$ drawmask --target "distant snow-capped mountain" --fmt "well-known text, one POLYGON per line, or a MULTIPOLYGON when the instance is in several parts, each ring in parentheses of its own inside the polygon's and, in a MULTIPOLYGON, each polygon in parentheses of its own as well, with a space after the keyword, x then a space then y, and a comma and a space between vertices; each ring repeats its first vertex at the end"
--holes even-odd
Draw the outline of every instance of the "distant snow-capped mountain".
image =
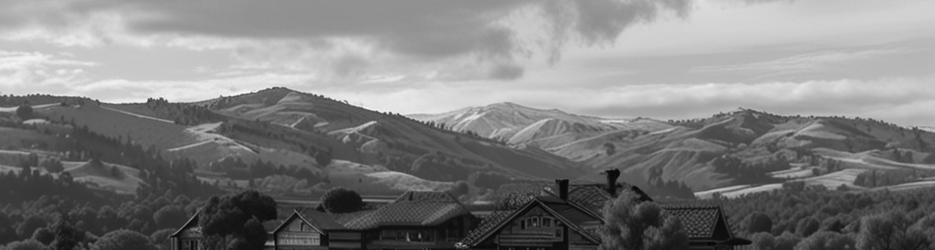
POLYGON ((579 140, 612 131, 636 129, 650 131, 665 129, 671 127, 662 122, 644 118, 632 119, 614 119, 568 113, 557 109, 543 109, 533 108, 509 102, 504 102, 478 107, 470 107, 438 114, 416 114, 408 116, 414 119, 439 123, 452 130, 459 131, 470 131, 485 137, 502 139, 512 144, 534 145, 550 151, 557 151, 564 145, 579 140))

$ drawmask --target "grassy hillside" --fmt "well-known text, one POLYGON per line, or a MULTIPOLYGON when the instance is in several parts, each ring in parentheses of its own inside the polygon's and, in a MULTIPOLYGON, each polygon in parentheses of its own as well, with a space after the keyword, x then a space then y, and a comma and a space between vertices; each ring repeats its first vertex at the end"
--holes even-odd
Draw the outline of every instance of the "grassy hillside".
POLYGON ((702 119, 672 122, 677 128, 632 136, 611 133, 590 139, 590 145, 577 145, 577 152, 594 150, 602 142, 609 142, 615 145, 616 153, 612 155, 595 153, 590 157, 582 157, 588 165, 597 168, 623 167, 624 178, 633 183, 645 185, 653 174, 661 174, 662 179, 682 181, 704 196, 716 193, 732 196, 781 188, 783 182, 800 182, 806 185, 822 185, 833 189, 843 185, 852 188, 862 188, 854 182, 862 174, 872 169, 881 171, 914 170, 917 177, 930 175, 935 166, 931 160, 935 150, 935 134, 918 129, 905 128, 875 120, 854 118, 781 116, 750 110, 743 110, 702 119))
MULTIPOLYGON (((342 146, 350 146, 352 151, 360 154, 356 161, 361 163, 383 165, 395 171, 410 172, 416 159, 428 154, 442 154, 452 158, 452 167, 474 171, 494 171, 507 173, 522 178, 553 178, 563 176, 574 176, 579 173, 568 160, 541 151, 513 148, 462 134, 435 128, 403 116, 372 111, 320 96, 298 92, 282 88, 274 88, 258 92, 194 103, 222 114, 251 121, 268 122, 276 127, 306 132, 313 135, 326 135, 341 142, 342 146)), ((424 175, 419 177, 431 180, 436 176, 424 175)), ((349 149, 338 150, 335 146, 335 155, 349 149)))

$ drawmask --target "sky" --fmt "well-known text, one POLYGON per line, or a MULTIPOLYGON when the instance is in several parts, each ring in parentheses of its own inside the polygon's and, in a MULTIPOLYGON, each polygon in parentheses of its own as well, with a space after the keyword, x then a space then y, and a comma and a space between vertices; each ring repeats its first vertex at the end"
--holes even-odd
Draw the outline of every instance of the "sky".
POLYGON ((668 119, 703 117, 743 107, 783 114, 860 116, 884 120, 907 126, 935 126, 935 7, 935 1, 915 0, 515 0, 326 0, 162 0, 0 0, 0 94, 38 93, 85 96, 109 102, 141 102, 150 97, 164 97, 172 101, 195 101, 279 86, 327 96, 367 108, 398 113, 434 113, 507 101, 540 108, 558 108, 569 112, 610 117, 649 117, 668 119))

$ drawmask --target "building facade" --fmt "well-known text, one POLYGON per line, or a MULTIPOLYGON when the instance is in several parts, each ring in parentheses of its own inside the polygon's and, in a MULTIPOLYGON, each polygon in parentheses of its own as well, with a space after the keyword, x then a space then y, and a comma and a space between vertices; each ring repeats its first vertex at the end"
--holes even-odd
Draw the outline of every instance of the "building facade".
MULTIPOLYGON (((479 220, 454 197, 445 192, 407 192, 387 204, 370 207, 362 211, 336 214, 314 209, 296 209, 271 232, 265 249, 306 250, 341 249, 346 250, 461 249, 536 250, 595 250, 600 244, 599 230, 605 222, 602 212, 604 204, 616 198, 618 189, 628 188, 636 193, 641 201, 653 201, 650 197, 634 186, 629 186, 618 183, 619 171, 607 171, 607 182, 603 184, 570 184, 568 180, 557 180, 554 186, 545 188, 538 194, 519 196, 479 220)), ((736 246, 750 244, 748 240, 733 236, 726 216, 718 205, 706 204, 682 204, 662 203, 663 213, 679 218, 689 236, 690 249, 707 250, 731 250, 736 246)), ((171 236, 172 250, 208 250, 204 245, 197 213, 171 236)))

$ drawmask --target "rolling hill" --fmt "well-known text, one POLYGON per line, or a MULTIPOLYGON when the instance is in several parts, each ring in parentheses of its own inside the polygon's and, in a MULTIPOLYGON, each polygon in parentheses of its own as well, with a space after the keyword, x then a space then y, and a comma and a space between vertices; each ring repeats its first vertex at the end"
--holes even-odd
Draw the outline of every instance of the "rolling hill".
MULTIPOLYGON (((718 114, 708 118, 666 122, 645 118, 612 122, 608 119, 570 114, 561 111, 530 108, 511 103, 499 103, 481 107, 471 107, 435 115, 419 114, 410 117, 440 124, 454 130, 473 131, 488 137, 504 137, 509 144, 535 146, 593 169, 588 173, 597 173, 600 169, 621 168, 626 181, 652 190, 667 189, 667 182, 679 182, 691 188, 700 196, 708 197, 714 193, 732 196, 781 188, 785 182, 819 185, 834 189, 843 185, 852 189, 873 189, 865 183, 870 174, 894 175, 908 187, 931 182, 923 179, 935 171, 935 135, 925 128, 907 128, 877 120, 860 118, 784 116, 746 109, 718 114), (911 172, 910 177, 903 178, 907 171, 911 172), (917 178, 921 183, 912 184, 917 178)), ((589 174, 581 178, 599 181, 604 177, 589 174)))
MULTIPOLYGON (((262 171, 260 178, 273 174, 296 173, 297 169, 307 170, 318 179, 337 185, 353 185, 352 181, 367 179, 376 185, 369 190, 404 190, 406 185, 419 186, 413 188, 450 188, 454 181, 467 180, 474 173, 495 174, 517 179, 547 179, 582 175, 582 170, 566 159, 535 148, 509 146, 497 141, 442 129, 396 114, 372 111, 318 95, 303 93, 283 88, 272 88, 255 92, 191 103, 171 103, 162 98, 149 100, 145 103, 104 103, 88 99, 40 95, 24 97, 10 102, 33 103, 35 114, 49 124, 21 122, 13 113, 15 106, 6 106, 2 111, 7 114, 3 121, 12 127, 6 128, 11 134, 1 136, 10 138, 41 137, 35 131, 51 132, 37 126, 51 126, 59 128, 58 138, 67 138, 70 130, 77 129, 102 136, 112 144, 137 145, 148 152, 157 152, 168 159, 189 159, 196 163, 199 178, 214 183, 247 183, 245 179, 262 171), (352 165, 362 165, 382 170, 349 174, 339 168, 352 165), (253 164, 269 170, 253 169, 253 164)), ((9 148, 26 148, 33 142, 22 140, 9 148)), ((93 142, 81 147, 99 148, 103 142, 93 142)), ((107 180, 92 178, 88 180, 107 186, 107 180)), ((123 157, 121 152, 108 152, 109 157, 123 157)))
POLYGON ((890 172, 911 171, 918 177, 932 175, 935 151, 935 134, 918 129, 905 128, 880 121, 857 118, 782 116, 751 110, 740 110, 735 112, 717 115, 709 118, 675 123, 675 128, 640 135, 626 140, 615 140, 611 138, 596 138, 592 145, 608 141, 616 146, 615 154, 597 154, 583 162, 595 168, 619 166, 624 169, 624 178, 631 183, 644 184, 656 176, 664 180, 680 180, 696 191, 728 188, 730 192, 740 194, 780 187, 783 182, 802 182, 808 185, 820 185, 833 189, 843 186, 853 189, 865 188, 855 183, 861 174, 870 171, 890 172))
POLYGON ((427 155, 435 155, 445 159, 446 167, 460 174, 456 179, 466 179, 469 173, 475 171, 494 171, 521 178, 550 178, 580 174, 570 161, 539 150, 530 150, 502 145, 494 141, 436 128, 403 116, 369 110, 317 95, 303 93, 283 88, 273 88, 252 93, 197 102, 192 104, 207 108, 219 114, 239 119, 273 124, 284 133, 305 133, 338 141, 327 148, 336 155, 343 154, 359 156, 350 160, 361 163, 383 165, 394 171, 409 172, 424 179, 437 180, 429 171, 423 173, 412 170, 419 167, 413 166, 414 160, 427 155))
POLYGON ((570 150, 566 149, 569 144, 604 134, 622 131, 655 131, 670 128, 666 123, 645 118, 629 119, 614 119, 572 114, 556 109, 547 110, 528 107, 513 103, 505 102, 479 107, 470 107, 439 114, 414 114, 408 116, 414 119, 440 124, 449 129, 456 131, 469 131, 485 137, 503 140, 509 144, 534 146, 553 153, 570 159, 577 160, 581 158, 577 150, 570 150))
MULTIPOLYGON (((435 115, 402 115, 365 109, 322 96, 279 87, 191 103, 171 103, 163 99, 151 99, 144 103, 105 104, 85 98, 38 95, 21 100, 32 104, 36 117, 20 119, 11 105, 0 108, 0 145, 15 152, 43 152, 66 155, 55 148, 74 148, 68 134, 70 130, 88 131, 110 139, 79 143, 78 148, 105 146, 109 150, 120 149, 119 145, 138 145, 169 159, 189 159, 196 163, 198 178, 216 183, 235 183, 239 186, 253 185, 249 179, 284 189, 323 190, 318 184, 360 186, 368 190, 443 189, 452 187, 456 181, 477 182, 485 177, 498 180, 484 183, 493 189, 498 182, 563 178, 603 181, 596 173, 609 168, 621 168, 624 180, 652 193, 692 193, 701 197, 740 195, 802 185, 853 190, 906 189, 932 185, 935 174, 935 134, 924 128, 906 128, 878 120, 859 118, 786 116, 745 109, 700 119, 667 122, 646 118, 623 120, 571 114, 559 110, 535 109, 508 102, 468 108, 435 115)), ((126 193, 140 183, 126 185, 95 177, 87 180, 126 193)), ((10 153, 4 167, 13 169, 23 155, 10 153)), ((119 160, 124 152, 104 152, 119 160)), ((121 161, 126 168, 135 168, 133 161, 121 161)), ((68 156, 86 161, 88 155, 79 155, 68 156)))

